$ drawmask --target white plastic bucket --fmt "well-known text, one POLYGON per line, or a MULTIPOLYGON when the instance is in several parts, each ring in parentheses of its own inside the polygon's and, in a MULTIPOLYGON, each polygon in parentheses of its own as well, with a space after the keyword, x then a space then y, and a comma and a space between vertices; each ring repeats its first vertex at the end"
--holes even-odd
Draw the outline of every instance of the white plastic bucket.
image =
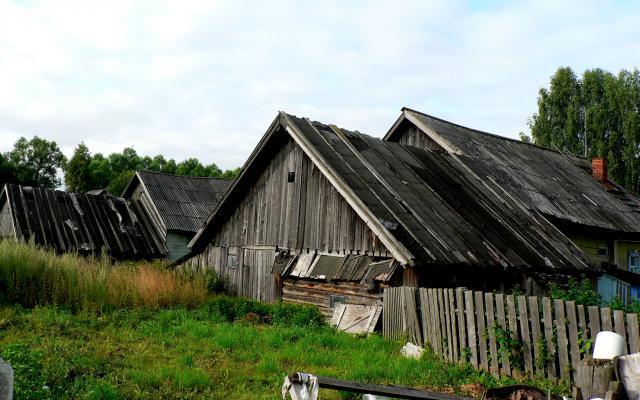
POLYGON ((598 333, 596 338, 593 355, 593 359, 601 359, 610 360, 614 358, 625 354, 625 341, 624 337, 614 332, 607 331, 603 331, 598 333))

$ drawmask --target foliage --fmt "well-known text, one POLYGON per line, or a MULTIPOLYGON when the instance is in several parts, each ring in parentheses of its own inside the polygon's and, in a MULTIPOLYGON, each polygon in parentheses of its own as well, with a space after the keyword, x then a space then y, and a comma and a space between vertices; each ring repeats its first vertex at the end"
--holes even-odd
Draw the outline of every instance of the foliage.
POLYGON ((30 141, 23 137, 16 141, 12 150, 4 155, 5 163, 11 163, 3 168, 6 171, 12 169, 14 182, 35 186, 39 186, 47 188, 54 188, 61 183, 57 176, 57 170, 63 167, 65 161, 65 157, 55 141, 48 141, 35 135, 30 141))
POLYGON ((64 173, 66 190, 73 192, 85 192, 89 190, 88 188, 91 181, 91 156, 87 147, 82 141, 75 150, 73 156, 64 166, 64 173))
MULTIPOLYGON (((449 364, 428 351, 418 360, 400 356, 401 342, 388 341, 377 335, 360 337, 338 332, 326 326, 304 325, 258 321, 252 322, 238 315, 234 322, 229 322, 218 314, 216 306, 208 303, 191 310, 176 308, 154 311, 139 309, 107 312, 100 315, 89 313, 75 313, 49 306, 26 310, 18 307, 0 307, 0 356, 18 368, 16 387, 18 398, 87 399, 179 399, 223 398, 246 399, 278 399, 284 375, 297 371, 369 383, 402 385, 465 395, 480 395, 483 387, 495 387, 516 382, 510 378, 496 380, 487 373, 475 370, 468 364, 449 364)), ((322 390, 322 399, 339 399, 342 395, 337 392, 322 390)), ((229 305, 240 300, 221 297, 211 301, 229 305)), ((558 388, 544 381, 531 382, 558 392, 558 388)), ((277 305, 264 307, 275 309, 277 305)))
POLYGON ((126 148, 120 153, 112 153, 106 157, 99 152, 92 156, 87 147, 81 143, 75 151, 71 161, 65 165, 65 181, 67 185, 67 190, 84 192, 89 190, 106 188, 108 192, 120 196, 137 170, 146 170, 165 173, 189 176, 216 177, 231 179, 238 175, 239 169, 223 171, 214 164, 205 166, 197 158, 190 158, 179 163, 172 159, 166 160, 161 154, 153 157, 146 156, 140 157, 133 148, 126 148))
POLYGON ((27 307, 47 305, 57 305, 74 311, 83 310, 98 312, 115 309, 140 307, 152 309, 176 305, 182 305, 192 307, 203 303, 208 295, 204 276, 199 274, 189 274, 166 269, 162 263, 113 264, 105 256, 94 258, 85 258, 71 254, 60 255, 26 244, 7 239, 0 242, 0 302, 21 305, 27 307))
POLYGON ((608 159, 609 176, 615 181, 634 191, 639 191, 640 165, 640 71, 621 71, 616 75, 600 69, 586 70, 580 79, 568 66, 558 69, 551 78, 549 88, 541 88, 538 95, 538 111, 530 118, 529 123, 534 141, 538 144, 589 158, 604 157, 608 159))
POLYGON ((511 331, 510 329, 495 325, 494 330, 495 335, 498 346, 498 352, 504 357, 508 357, 511 367, 524 371, 523 344, 517 339, 517 334, 511 331))
POLYGON ((589 279, 584 279, 580 281, 572 277, 571 277, 566 285, 560 285, 556 283, 551 283, 549 288, 551 298, 560 299, 567 301, 573 301, 577 304, 581 304, 587 306, 597 306, 601 305, 601 298, 589 279))

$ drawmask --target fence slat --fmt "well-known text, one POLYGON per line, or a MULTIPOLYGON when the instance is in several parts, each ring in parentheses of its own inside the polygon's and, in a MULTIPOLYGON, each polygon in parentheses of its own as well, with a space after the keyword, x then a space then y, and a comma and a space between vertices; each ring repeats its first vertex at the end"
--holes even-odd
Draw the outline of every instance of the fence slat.
POLYGON ((556 355, 554 341, 554 337, 553 318, 551 305, 551 301, 547 296, 542 299, 544 330, 545 340, 547 347, 547 353, 549 357, 549 362, 547 368, 547 376, 553 380, 557 375, 556 370, 557 370, 556 355))
POLYGON ((491 293, 485 293, 485 305, 487 321, 487 329, 489 342, 490 360, 490 372, 495 377, 499 377, 500 372, 499 367, 499 362, 495 330, 496 323, 494 307, 494 295, 491 293))
MULTIPOLYGON (((505 315, 504 294, 495 294, 496 302, 496 308, 497 322, 499 326, 503 332, 507 332, 507 327, 505 315)), ((511 372, 510 361, 507 353, 508 349, 503 349, 501 344, 499 350, 502 357, 502 361, 501 374, 507 376, 511 376, 511 372)))
POLYGON ((640 352, 640 338, 639 329, 638 318, 637 314, 627 314, 627 325, 629 346, 629 350, 630 354, 640 352))
POLYGON ((555 320, 557 331, 557 341, 560 372, 560 376, 565 379, 569 379, 571 367, 569 362, 568 347, 566 328, 566 323, 564 305, 564 300, 554 300, 555 310, 555 320))
POLYGON ((454 292, 453 289, 447 289, 445 293, 446 295, 446 299, 449 305, 448 313, 450 321, 451 330, 449 335, 450 345, 452 349, 452 361, 458 361, 459 357, 458 337, 458 333, 456 319, 454 292))
POLYGON ((476 317, 477 329, 477 335, 479 347, 480 368, 486 371, 489 371, 488 361, 487 344, 486 337, 487 339, 485 324, 485 313, 483 293, 479 291, 474 292, 475 300, 476 317))
POLYGON ((432 327, 429 320, 430 307, 427 298, 427 292, 425 288, 419 288, 420 313, 421 317, 423 338, 423 342, 425 345, 429 345, 433 350, 433 346, 431 341, 432 335, 431 331, 432 327))
MULTIPOLYGON (((626 326, 624 321, 625 317, 624 316, 624 312, 620 310, 613 310, 614 322, 614 331, 624 337, 627 338, 626 326)), ((627 354, 629 354, 629 340, 625 340, 627 354)))
POLYGON ((601 317, 601 322, 602 326, 601 327, 603 331, 613 331, 613 328, 611 316, 611 312, 610 308, 606 307, 602 307, 601 309, 600 307, 601 317))
POLYGON ((520 335, 523 348, 523 358, 525 370, 524 372, 532 379, 534 370, 532 356, 532 349, 529 325, 529 316, 528 314, 526 297, 522 295, 517 297, 518 305, 518 310, 520 322, 520 335))
POLYGON ((566 301, 565 304, 568 323, 568 331, 569 347, 571 359, 572 375, 575 380, 575 371, 577 371, 580 360, 580 351, 579 344, 578 325, 575 304, 573 301, 566 301))
POLYGON ((589 306, 588 309, 589 320, 590 336, 595 342, 595 338, 597 334, 601 331, 599 307, 595 306, 589 306))
POLYGON ((587 348, 586 344, 588 340, 589 336, 588 335, 589 331, 585 311, 584 305, 577 305, 578 322, 580 339, 583 346, 580 351, 584 358, 590 358, 590 348, 587 348))
POLYGON ((438 311, 438 296, 435 289, 429 289, 429 297, 431 301, 431 320, 434 328, 435 334, 434 340, 436 349, 439 356, 444 356, 442 345, 442 331, 440 328, 440 319, 438 311))
POLYGON ((462 288, 458 288, 456 291, 456 308, 458 319, 459 343, 459 347, 460 351, 458 360, 466 362, 466 358, 467 350, 469 347, 467 343, 466 330, 466 317, 464 311, 464 294, 462 288))
POLYGON ((467 322, 468 342, 470 350, 471 363, 476 369, 478 366, 478 356, 477 352, 478 348, 477 344, 475 324, 475 313, 473 301, 473 292, 469 291, 465 291, 465 310, 467 322))
MULTIPOLYGON (((506 295, 507 307, 507 313, 508 325, 509 331, 513 338, 517 339, 519 338, 515 305, 514 295, 506 295)), ((521 370, 522 366, 512 364, 512 376, 516 377, 520 377, 523 371, 521 370)))
MULTIPOLYGON (((546 345, 541 334, 540 327, 540 315, 538 303, 538 298, 535 296, 528 296, 531 325, 532 344, 534 353, 534 367, 536 376, 544 376, 545 373, 544 368, 544 364, 542 359, 543 355, 543 350, 546 345)), ((545 355, 546 351, 544 351, 545 355)))
POLYGON ((443 344, 444 350, 443 355, 447 360, 451 361, 451 349, 449 341, 451 336, 450 328, 447 320, 448 318, 447 307, 448 309, 448 303, 444 301, 444 289, 438 289, 437 293, 438 295, 440 322, 443 335, 443 344))

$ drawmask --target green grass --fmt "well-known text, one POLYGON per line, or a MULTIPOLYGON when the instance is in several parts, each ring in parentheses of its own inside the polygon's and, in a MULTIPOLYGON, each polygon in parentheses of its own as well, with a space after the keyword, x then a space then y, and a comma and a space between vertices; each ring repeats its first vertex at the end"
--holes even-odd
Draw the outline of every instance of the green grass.
MULTIPOLYGON (((450 365, 431 354, 425 354, 419 361, 400 356, 401 343, 385 340, 378 335, 362 337, 340 333, 327 326, 317 308, 280 304, 268 305, 242 299, 211 295, 222 282, 213 276, 188 274, 168 270, 160 263, 134 263, 114 264, 104 258, 84 258, 72 255, 59 256, 32 246, 6 240, 0 242, 0 356, 12 364, 15 372, 15 399, 278 399, 284 376, 297 371, 363 382, 399 385, 480 396, 480 388, 515 382, 509 378, 499 381, 466 365, 450 365)), ((358 398, 346 393, 322 391, 322 399, 358 398)))
MULTIPOLYGON (((425 355, 421 360, 406 359, 399 354, 402 343, 388 341, 376 335, 365 338, 339 333, 321 323, 321 318, 314 309, 283 305, 267 306, 243 300, 218 297, 195 309, 139 310, 113 311, 99 315, 87 312, 74 313, 54 307, 37 307, 30 310, 9 306, 0 309, 0 356, 12 363, 16 373, 16 394, 18 399, 217 399, 233 397, 239 399, 277 399, 284 375, 297 371, 365 382, 402 385, 457 393, 478 394, 475 384, 487 387, 514 382, 506 379, 500 382, 465 365, 448 365, 432 355, 425 355), (250 317, 242 315, 241 310, 249 310, 250 317)), ((322 392, 322 398, 349 398, 348 393, 322 392)))

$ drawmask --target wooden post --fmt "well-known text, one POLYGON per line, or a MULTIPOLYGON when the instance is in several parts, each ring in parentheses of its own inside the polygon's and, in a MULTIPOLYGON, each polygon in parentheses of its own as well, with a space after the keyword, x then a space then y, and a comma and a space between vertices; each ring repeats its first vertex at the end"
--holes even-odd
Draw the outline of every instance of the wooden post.
POLYGON ((615 372, 614 362, 608 360, 586 359, 579 363, 576 375, 575 385, 580 389, 583 399, 600 398, 604 399, 609 387, 610 382, 614 380, 615 372))

